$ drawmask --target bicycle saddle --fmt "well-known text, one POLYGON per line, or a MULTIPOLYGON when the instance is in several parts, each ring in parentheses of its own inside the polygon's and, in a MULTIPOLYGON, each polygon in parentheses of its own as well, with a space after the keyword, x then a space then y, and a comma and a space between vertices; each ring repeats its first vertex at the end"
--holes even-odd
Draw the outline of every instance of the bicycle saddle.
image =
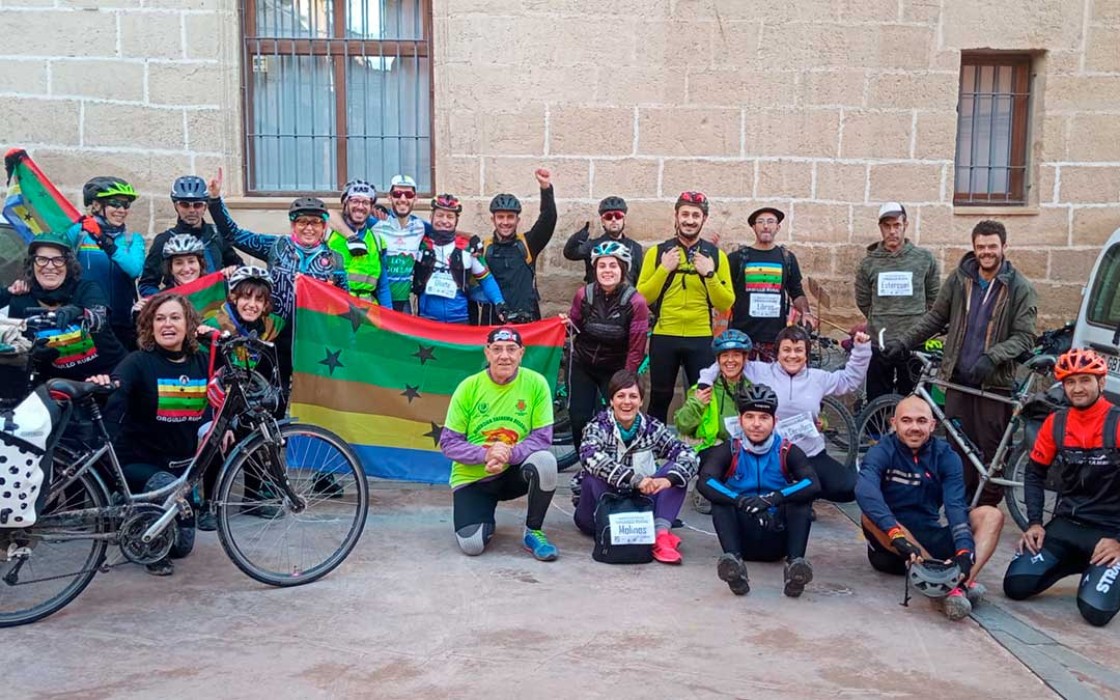
POLYGON ((107 394, 113 391, 115 387, 108 387, 93 383, 57 378, 49 380, 46 384, 48 389, 53 395, 57 394, 72 401, 78 401, 95 394, 107 394))

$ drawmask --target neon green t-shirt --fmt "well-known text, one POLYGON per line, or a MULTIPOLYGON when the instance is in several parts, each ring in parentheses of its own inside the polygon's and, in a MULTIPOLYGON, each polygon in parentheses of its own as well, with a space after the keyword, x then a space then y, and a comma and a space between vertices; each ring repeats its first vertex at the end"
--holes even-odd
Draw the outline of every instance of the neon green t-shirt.
MULTIPOLYGON (((550 388, 546 379, 538 372, 521 367, 513 381, 503 385, 496 384, 485 370, 469 377, 459 384, 451 398, 445 427, 466 436, 467 442, 476 445, 488 446, 500 441, 512 446, 522 441, 534 430, 553 425, 553 408, 550 388)), ((463 464, 453 460, 450 481, 452 489, 488 477, 484 464, 463 464)))

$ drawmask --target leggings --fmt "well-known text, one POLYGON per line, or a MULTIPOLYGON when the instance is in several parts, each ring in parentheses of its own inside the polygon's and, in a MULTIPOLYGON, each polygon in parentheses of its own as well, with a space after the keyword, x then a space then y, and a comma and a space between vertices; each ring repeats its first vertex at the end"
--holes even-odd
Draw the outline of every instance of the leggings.
POLYGON ((585 427, 598 410, 600 397, 606 398, 608 384, 611 377, 618 368, 588 367, 577 361, 572 361, 569 379, 569 413, 572 429, 573 443, 578 453, 582 440, 582 434, 585 427))
POLYGON ((667 424, 668 411, 673 398, 674 390, 679 370, 683 365, 686 378, 686 390, 698 381, 701 370, 710 366, 713 362, 710 337, 686 337, 655 334, 651 336, 649 349, 650 365, 650 393, 649 414, 662 422, 667 424))
POLYGON ((1046 536, 1039 554, 1033 555, 1028 551, 1016 555, 1010 564, 1004 578, 1004 592, 1010 599, 1022 600, 1043 592, 1066 576, 1081 574, 1077 596, 1078 609, 1083 618, 1094 626, 1105 626, 1120 610, 1120 563, 1107 567, 1089 564, 1092 553, 1099 539, 1115 537, 1115 532, 1106 531, 1062 517, 1053 519, 1046 527, 1046 536))
POLYGON ((526 529, 539 530, 542 526, 557 485, 557 464, 553 453, 543 450, 530 454, 521 465, 511 465, 499 475, 462 486, 453 492, 454 527, 460 547, 467 554, 476 555, 481 553, 492 536, 495 522, 495 513, 498 502, 515 499, 528 495, 526 529))
POLYGON ((809 458, 809 462, 815 470, 817 474, 821 488, 818 498, 838 503, 848 503, 855 500, 854 490, 857 479, 857 474, 854 467, 847 467, 828 455, 825 450, 809 458))
POLYGON ((805 556, 811 525, 811 503, 786 503, 781 506, 774 521, 776 527, 767 528, 760 525, 757 515, 750 515, 731 505, 712 503, 712 519, 723 553, 739 554, 744 560, 770 562, 777 561, 784 556, 793 559, 805 556))
MULTIPOLYGON (((581 485, 580 499, 574 514, 574 521, 579 531, 591 536, 595 536, 594 511, 601 497, 608 492, 619 493, 620 490, 610 486, 605 480, 585 472, 581 485)), ((655 526, 658 531, 671 529, 672 523, 677 517, 686 497, 687 488, 674 486, 653 496, 655 526)), ((662 477, 667 465, 654 476, 662 477)))

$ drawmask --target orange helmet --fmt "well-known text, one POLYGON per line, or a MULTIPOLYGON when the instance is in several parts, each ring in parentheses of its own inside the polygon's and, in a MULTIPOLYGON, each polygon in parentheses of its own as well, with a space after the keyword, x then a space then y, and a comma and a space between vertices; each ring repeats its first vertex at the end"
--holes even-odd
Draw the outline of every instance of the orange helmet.
POLYGON ((1107 373, 1107 365, 1103 357, 1093 350, 1078 348, 1074 348, 1061 355, 1058 359, 1054 369, 1054 376, 1059 381, 1063 381, 1067 377, 1079 374, 1086 374, 1104 377, 1107 373))

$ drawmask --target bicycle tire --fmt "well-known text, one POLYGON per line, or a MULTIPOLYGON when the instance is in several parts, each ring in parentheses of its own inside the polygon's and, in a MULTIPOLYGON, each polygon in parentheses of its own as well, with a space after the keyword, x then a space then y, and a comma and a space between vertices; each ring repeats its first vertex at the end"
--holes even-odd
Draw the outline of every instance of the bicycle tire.
POLYGON ((292 587, 311 583, 331 572, 349 556, 364 530, 369 503, 368 486, 362 465, 349 444, 333 432, 312 424, 288 423, 278 429, 284 445, 287 476, 295 492, 306 501, 306 509, 296 514, 278 495, 282 492, 264 470, 266 440, 260 433, 251 434, 238 446, 238 450, 222 471, 216 504, 219 540, 227 555, 242 572, 259 582, 278 587, 292 587), (311 541, 330 523, 332 506, 344 531, 336 548, 320 561, 309 562, 301 555, 293 562, 291 548, 311 541), (283 567, 268 567, 256 550, 267 543, 265 529, 273 525, 283 541, 283 567), (338 459, 321 462, 322 452, 294 454, 305 444, 300 438, 321 440, 338 452, 338 459), (324 494, 341 480, 342 495, 337 498, 324 494), (266 508, 275 508, 277 514, 271 517, 261 515, 266 508), (327 511, 327 518, 319 514, 319 507, 327 511), (303 525, 310 525, 311 533, 305 533, 303 525), (289 535, 296 543, 286 542, 289 535))
MULTIPOLYGON (((108 541, 92 539, 86 540, 76 539, 57 543, 38 541, 32 547, 31 556, 20 570, 20 576, 51 576, 51 580, 42 582, 47 584, 66 580, 67 574, 51 573, 50 564, 40 565, 37 560, 50 559, 50 553, 68 545, 73 545, 74 550, 89 551, 77 557, 82 560, 71 580, 45 601, 24 609, 7 611, 7 601, 12 601, 25 586, 35 586, 35 583, 6 584, 1 580, 10 573, 15 564, 11 561, 0 562, 0 628, 10 627, 32 623, 60 611, 80 595, 93 579, 104 560, 108 541)), ((68 494, 63 502, 56 502, 61 496, 51 493, 36 525, 17 531, 6 532, 0 539, 6 548, 10 538, 25 535, 30 538, 46 535, 50 531, 49 517, 62 515, 69 510, 99 509, 107 507, 109 500, 108 491, 98 477, 88 470, 76 479, 66 490, 68 494)), ((98 519, 93 525, 92 535, 106 532, 109 526, 105 519, 98 519)), ((72 533, 74 528, 68 525, 60 528, 72 533)))
MULTIPOLYGON (((1030 446, 1019 446, 1012 454, 1009 460, 1010 468, 1007 474, 1007 479, 1016 482, 1016 486, 1004 487, 1004 500, 1010 515, 1020 529, 1024 531, 1029 527, 1025 504, 1025 493, 1024 482, 1026 471, 1029 466, 1030 446)), ((1057 491, 1047 488, 1045 492, 1044 511, 1043 518, 1044 522, 1048 522, 1052 516, 1058 499, 1057 491)))
POLYGON ((889 434, 891 430, 890 421, 896 407, 903 397, 898 394, 887 394, 876 398, 866 404, 856 421, 858 426, 857 435, 858 446, 857 453, 857 468, 866 452, 876 444, 882 436, 889 434))
POLYGON ((822 399, 821 409, 819 415, 822 435, 825 439, 828 454, 845 466, 852 467, 856 463, 858 439, 858 435, 854 417, 844 404, 835 397, 827 396, 822 399))

